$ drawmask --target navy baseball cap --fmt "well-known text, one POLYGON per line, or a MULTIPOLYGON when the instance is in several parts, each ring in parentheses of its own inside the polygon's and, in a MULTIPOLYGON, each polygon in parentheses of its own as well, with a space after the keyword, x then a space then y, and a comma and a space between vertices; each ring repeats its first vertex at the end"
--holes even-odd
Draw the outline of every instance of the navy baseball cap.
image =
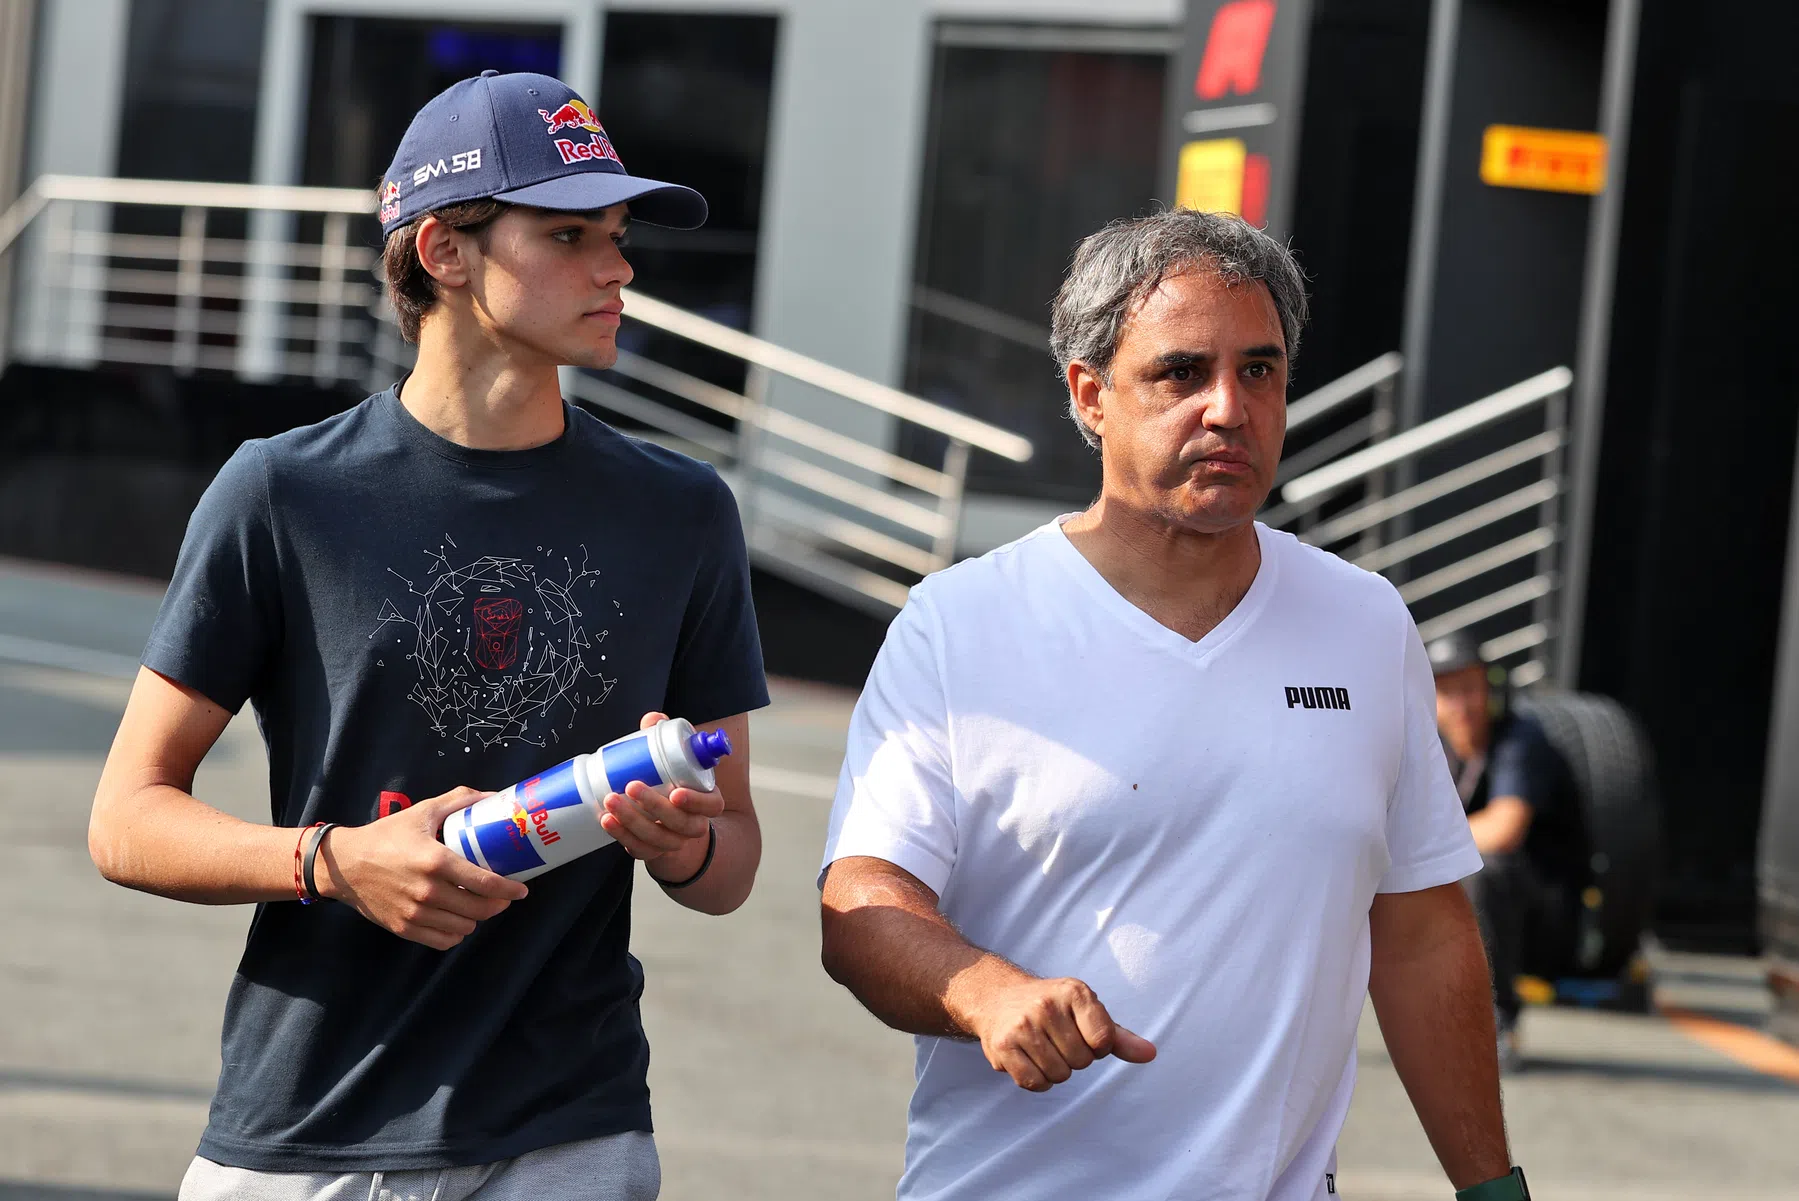
POLYGON ((379 215, 384 236, 427 212, 480 197, 557 211, 592 211, 629 201, 634 219, 684 230, 702 225, 707 217, 707 203, 697 191, 683 186, 629 175, 593 110, 567 84, 545 74, 486 71, 477 77, 457 82, 427 103, 413 119, 381 184, 379 215))

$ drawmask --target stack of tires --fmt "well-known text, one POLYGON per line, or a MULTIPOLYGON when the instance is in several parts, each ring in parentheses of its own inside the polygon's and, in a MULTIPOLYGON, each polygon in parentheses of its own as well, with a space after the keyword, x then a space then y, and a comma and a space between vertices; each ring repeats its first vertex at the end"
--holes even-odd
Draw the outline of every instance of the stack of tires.
POLYGON ((1573 976, 1617 980, 1629 971, 1650 917, 1661 856, 1661 822, 1653 755, 1645 732, 1635 718, 1616 701, 1597 695, 1542 689, 1518 695, 1514 703, 1519 711, 1535 719, 1568 765, 1580 797, 1591 854, 1591 879, 1583 894, 1567 971, 1573 976))

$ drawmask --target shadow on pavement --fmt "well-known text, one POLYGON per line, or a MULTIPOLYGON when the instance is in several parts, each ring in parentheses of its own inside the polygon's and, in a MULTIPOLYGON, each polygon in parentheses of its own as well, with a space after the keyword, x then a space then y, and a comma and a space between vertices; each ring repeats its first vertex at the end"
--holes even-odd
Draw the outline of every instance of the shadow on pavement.
POLYGON ((1614 1061, 1560 1058, 1552 1059, 1533 1059, 1526 1054, 1524 1078, 1559 1076, 1589 1076, 1618 1081, 1641 1081, 1679 1084, 1754 1095, 1793 1095, 1799 1092, 1799 1087, 1771 1076, 1759 1075, 1747 1069, 1716 1068, 1663 1063, 1633 1063, 1614 1061))
POLYGON ((83 1188, 0 1180, 0 1201, 173 1201, 168 1195, 130 1191, 83 1188))
MULTIPOLYGON (((44 1072, 0 1070, 0 1092, 52 1091, 86 1093, 159 1100, 210 1102, 214 1089, 210 1087, 149 1080, 44 1072)), ((6 1184, 0 1182, 0 1199, 8 1198, 6 1184)))

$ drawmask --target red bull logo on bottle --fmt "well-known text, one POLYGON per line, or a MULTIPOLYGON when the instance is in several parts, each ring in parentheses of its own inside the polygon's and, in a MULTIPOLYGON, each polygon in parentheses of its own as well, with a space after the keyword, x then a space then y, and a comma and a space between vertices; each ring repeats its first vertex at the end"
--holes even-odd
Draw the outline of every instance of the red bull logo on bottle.
POLYGON ((476 865, 522 881, 614 842, 600 825, 600 806, 608 792, 622 792, 632 782, 709 791, 717 787, 713 767, 732 750, 723 731, 696 732, 690 723, 677 718, 605 745, 597 753, 579 756, 456 813, 445 822, 441 835, 444 844, 476 865))

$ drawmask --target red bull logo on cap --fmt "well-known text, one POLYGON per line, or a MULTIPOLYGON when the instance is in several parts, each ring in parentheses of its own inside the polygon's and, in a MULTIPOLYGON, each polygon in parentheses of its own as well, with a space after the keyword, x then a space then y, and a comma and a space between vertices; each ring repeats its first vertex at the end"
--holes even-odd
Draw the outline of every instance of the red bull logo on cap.
POLYGON ((609 160, 623 165, 597 117, 583 100, 574 98, 555 111, 537 110, 547 125, 547 132, 551 137, 564 130, 577 129, 589 132, 588 141, 580 142, 565 138, 556 138, 554 143, 565 165, 597 160, 609 160))
POLYGON ((603 133, 603 129, 597 118, 585 102, 578 97, 572 99, 554 111, 539 109, 539 114, 548 126, 547 132, 552 136, 566 129, 582 129, 595 133, 603 133))
POLYGON ((380 205, 379 220, 384 224, 390 221, 397 215, 399 207, 400 190, 399 183, 392 181, 385 181, 380 194, 380 205))

